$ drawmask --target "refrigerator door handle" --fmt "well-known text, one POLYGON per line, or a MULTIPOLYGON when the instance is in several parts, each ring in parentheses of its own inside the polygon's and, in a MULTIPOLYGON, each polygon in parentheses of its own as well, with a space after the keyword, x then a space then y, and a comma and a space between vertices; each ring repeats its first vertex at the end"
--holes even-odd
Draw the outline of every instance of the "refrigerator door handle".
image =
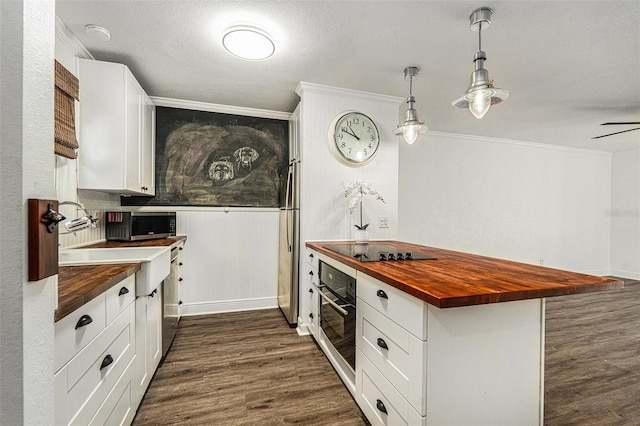
POLYGON ((289 219, 292 213, 290 203, 290 193, 293 176, 293 165, 290 163, 289 168, 287 175, 287 180, 285 200, 285 208, 287 209, 286 218, 286 231, 288 252, 292 251, 290 224, 293 221, 289 219))

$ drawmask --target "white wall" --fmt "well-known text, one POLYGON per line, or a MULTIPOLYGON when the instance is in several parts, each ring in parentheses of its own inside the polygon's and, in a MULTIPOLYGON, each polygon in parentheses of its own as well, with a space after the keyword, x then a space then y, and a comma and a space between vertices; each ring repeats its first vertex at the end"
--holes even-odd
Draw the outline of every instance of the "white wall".
POLYGON ((54 415, 53 392, 53 320, 56 275, 33 283, 25 280, 28 275, 27 198, 54 198, 53 109, 54 3, 46 1, 4 1, 0 3, 2 101, 0 108, 2 145, 2 204, 2 241, 4 248, 1 257, 2 282, 0 289, 0 424, 49 424, 54 415))
POLYGON ((399 239, 421 244, 537 264, 542 260, 545 266, 596 274, 609 273, 610 227, 607 212, 610 208, 611 182, 611 153, 466 136, 426 133, 414 145, 400 144, 399 201, 400 216, 399 239))
POLYGON ((183 280, 183 306, 185 315, 189 315, 277 307, 278 245, 278 209, 230 209, 227 214, 221 209, 194 209, 177 211, 178 234, 188 235, 184 251, 183 280))
POLYGON ((301 224, 301 241, 312 240, 354 240, 354 224, 359 222, 358 214, 350 215, 340 182, 349 183, 358 180, 366 181, 382 194, 385 204, 370 197, 365 198, 363 223, 369 223, 370 239, 395 239, 398 225, 398 138, 391 133, 397 124, 398 106, 404 99, 305 83, 301 83, 297 90, 302 99, 300 114, 301 142, 301 224), (329 148, 329 126, 335 117, 348 110, 356 110, 369 116, 376 124, 380 133, 380 148, 372 161, 361 167, 346 166, 333 157, 329 148), (390 228, 378 228, 375 223, 378 216, 388 216, 390 228))
POLYGON ((640 150, 614 153, 612 161, 612 184, 611 209, 609 213, 611 220, 611 273, 617 276, 640 279, 640 150))

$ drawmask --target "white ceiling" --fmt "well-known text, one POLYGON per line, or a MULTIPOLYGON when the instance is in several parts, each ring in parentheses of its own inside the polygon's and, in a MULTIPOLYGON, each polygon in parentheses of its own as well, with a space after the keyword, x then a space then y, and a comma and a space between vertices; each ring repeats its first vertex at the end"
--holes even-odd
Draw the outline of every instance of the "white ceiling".
POLYGON ((149 95, 254 108, 291 112, 299 100, 293 89, 302 81, 402 97, 408 96, 408 84, 403 77, 403 69, 410 65, 421 66, 420 76, 413 82, 418 114, 434 131, 475 135, 613 151, 640 149, 640 130, 592 141, 590 137, 640 126, 598 126, 605 121, 640 121, 640 1, 287 1, 246 0, 242 1, 118 1, 56 0, 56 13, 96 59, 128 64, 149 95), (483 48, 487 53, 486 67, 497 87, 510 90, 510 96, 504 103, 494 106, 481 121, 450 105, 467 88, 478 36, 469 29, 469 13, 483 5, 494 9, 491 27, 482 33, 483 48), (219 42, 223 30, 234 24, 256 24, 273 35, 278 49, 270 60, 255 62, 242 61, 226 53, 219 42), (101 24, 113 34, 110 42, 105 43, 89 39, 83 30, 86 24, 101 24))

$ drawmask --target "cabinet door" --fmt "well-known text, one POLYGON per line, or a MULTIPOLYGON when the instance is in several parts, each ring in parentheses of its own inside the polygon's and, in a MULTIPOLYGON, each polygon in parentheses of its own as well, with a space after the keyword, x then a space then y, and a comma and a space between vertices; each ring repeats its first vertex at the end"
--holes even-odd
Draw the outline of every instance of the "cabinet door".
POLYGON ((162 351, 162 301, 160 289, 158 291, 148 296, 141 296, 136 299, 136 365, 134 379, 134 389, 133 394, 136 408, 140 402, 145 392, 161 359, 162 351))
POLYGON ((149 302, 147 322, 149 327, 149 340, 150 356, 149 361, 152 376, 161 359, 162 353, 162 307, 163 303, 162 298, 162 294, 159 286, 156 292, 149 302))
POLYGON ((126 68, 126 103, 125 107, 126 111, 126 150, 125 185, 127 190, 138 192, 142 192, 142 188, 140 164, 141 156, 142 129, 143 101, 144 93, 132 74, 126 68))
POLYGON ((148 195, 155 195, 155 106, 147 96, 144 96, 142 134, 140 158, 141 188, 144 193, 148 195))

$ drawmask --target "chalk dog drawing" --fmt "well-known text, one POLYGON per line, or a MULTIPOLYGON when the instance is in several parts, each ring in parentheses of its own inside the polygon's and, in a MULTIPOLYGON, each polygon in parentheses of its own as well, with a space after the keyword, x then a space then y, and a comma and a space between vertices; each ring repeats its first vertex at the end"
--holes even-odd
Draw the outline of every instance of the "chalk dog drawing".
POLYGON ((236 161, 237 169, 243 168, 251 170, 253 162, 257 160, 259 156, 258 152, 254 149, 250 147, 245 146, 238 149, 234 152, 234 154, 236 161))
POLYGON ((210 179, 211 179, 215 182, 222 182, 234 179, 234 170, 233 163, 229 162, 229 157, 221 157, 220 159, 211 163, 208 174, 210 179))

